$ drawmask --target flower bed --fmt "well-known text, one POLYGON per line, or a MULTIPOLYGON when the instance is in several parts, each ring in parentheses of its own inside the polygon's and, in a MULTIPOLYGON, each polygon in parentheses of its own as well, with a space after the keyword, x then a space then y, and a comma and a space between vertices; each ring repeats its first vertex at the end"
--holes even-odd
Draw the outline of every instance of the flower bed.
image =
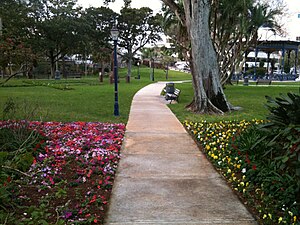
POLYGON ((92 123, 80 122, 67 123, 51 122, 26 122, 0 121, 0 129, 9 129, 18 131, 21 126, 38 133, 39 137, 34 139, 34 145, 27 143, 28 148, 24 150, 22 161, 26 160, 32 163, 29 170, 25 171, 19 166, 21 161, 16 161, 14 156, 10 160, 6 160, 6 164, 0 169, 0 199, 9 198, 9 201, 4 202, 0 210, 0 224, 102 224, 107 206, 119 158, 119 154, 126 125, 120 124, 92 123), (18 166, 13 165, 10 161, 16 162, 18 166))
POLYGON ((298 194, 297 181, 293 173, 282 172, 282 168, 274 169, 275 166, 272 160, 265 159, 261 156, 269 157, 262 148, 268 148, 268 145, 263 146, 264 140, 260 133, 259 129, 256 129, 257 125, 265 122, 260 120, 244 121, 224 121, 213 123, 205 122, 207 121, 195 122, 185 121, 184 125, 189 132, 198 143, 207 157, 228 182, 244 203, 261 224, 300 224, 299 218, 300 214, 300 210, 299 199, 296 199, 298 194), (260 139, 260 145, 257 144, 257 139, 260 139))

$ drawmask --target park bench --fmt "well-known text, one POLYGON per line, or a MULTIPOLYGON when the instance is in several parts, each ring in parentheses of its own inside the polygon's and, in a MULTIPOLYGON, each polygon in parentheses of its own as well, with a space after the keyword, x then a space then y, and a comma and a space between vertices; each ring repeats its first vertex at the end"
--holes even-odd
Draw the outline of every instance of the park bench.
POLYGON ((174 93, 170 93, 166 92, 166 87, 164 90, 165 95, 165 99, 168 100, 170 100, 170 105, 174 99, 176 102, 179 102, 179 98, 181 91, 182 90, 180 90, 176 88, 175 87, 174 93))
POLYGON ((257 79, 256 84, 256 85, 261 84, 266 84, 271 85, 272 80, 268 79, 257 79))
POLYGON ((81 78, 82 74, 83 73, 77 72, 69 72, 71 73, 67 73, 67 78, 81 78))

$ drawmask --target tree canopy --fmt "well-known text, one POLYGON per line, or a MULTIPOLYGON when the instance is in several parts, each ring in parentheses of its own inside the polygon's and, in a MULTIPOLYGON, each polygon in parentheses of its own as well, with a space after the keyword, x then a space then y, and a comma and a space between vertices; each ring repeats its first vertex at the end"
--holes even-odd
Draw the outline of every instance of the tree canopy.
MULTIPOLYGON (((134 9, 130 7, 130 2, 129 0, 119 15, 107 7, 101 7, 97 8, 91 7, 84 10, 76 5, 77 0, 29 0, 25 1, 13 0, 2 0, 0 7, 0 17, 3 22, 3 28, 0 35, 0 51, 4 54, 1 54, 0 59, 2 69, 7 68, 8 64, 20 64, 21 59, 17 62, 16 57, 10 57, 21 53, 19 46, 25 46, 35 55, 45 59, 49 59, 51 66, 51 77, 54 77, 54 73, 56 69, 57 62, 64 59, 66 55, 82 54, 85 58, 90 57, 96 60, 100 60, 101 65, 105 61, 109 61, 112 49, 112 43, 110 35, 110 31, 113 25, 113 21, 118 20, 118 28, 120 32, 119 39, 119 46, 122 50, 118 52, 128 61, 129 66, 135 53, 148 43, 154 42, 160 39, 160 20, 158 15, 153 15, 151 8, 134 9), (11 43, 7 40, 13 40, 11 43)), ((130 66, 127 74, 130 76, 130 66)))
POLYGON ((153 15, 153 11, 148 7, 144 7, 139 9, 126 7, 121 10, 120 16, 118 19, 118 29, 120 30, 119 39, 119 46, 124 49, 123 57, 126 59, 128 67, 128 78, 131 74, 131 70, 132 60, 135 54, 142 48, 147 44, 154 43, 161 40, 160 33, 162 32, 161 25, 161 20, 160 15, 153 15))

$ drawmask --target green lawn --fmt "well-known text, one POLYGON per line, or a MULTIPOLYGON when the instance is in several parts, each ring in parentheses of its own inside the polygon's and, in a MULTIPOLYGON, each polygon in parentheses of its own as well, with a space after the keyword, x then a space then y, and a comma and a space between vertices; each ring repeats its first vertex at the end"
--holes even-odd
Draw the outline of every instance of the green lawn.
MULTIPOLYGON (((63 79, 58 81, 52 80, 25 80, 17 79, 9 81, 4 87, 0 87, 0 119, 24 119, 50 121, 84 121, 117 122, 126 123, 128 119, 132 98, 137 91, 143 87, 151 83, 150 78, 150 69, 146 67, 140 68, 141 80, 135 79, 137 75, 137 69, 135 66, 132 72, 131 83, 125 83, 126 68, 120 69, 119 98, 120 116, 116 118, 113 114, 114 108, 114 85, 109 84, 108 78, 104 78, 104 83, 99 84, 97 76, 79 79, 63 79), (10 97, 13 101, 18 109, 16 112, 4 114, 2 110, 10 97), (69 90, 62 90, 67 86, 69 90)), ((279 93, 298 92, 300 83, 292 82, 273 82, 271 86, 257 86, 227 85, 225 91, 226 95, 231 104, 242 107, 242 110, 228 113, 222 116, 210 115, 199 115, 186 111, 185 107, 191 100, 193 96, 192 83, 174 84, 177 88, 181 89, 180 103, 170 105, 171 110, 174 112, 180 121, 189 120, 194 121, 205 120, 209 121, 230 120, 250 119, 255 118, 260 119, 264 119, 267 111, 264 105, 266 102, 265 95, 276 97, 279 93)), ((169 81, 186 80, 190 80, 190 75, 188 74, 175 71, 169 71, 169 81)), ((155 69, 155 81, 166 81, 164 71, 155 69)))
POLYGON ((236 85, 228 85, 225 89, 225 93, 227 98, 233 106, 237 106, 242 107, 242 111, 234 111, 230 113, 227 113, 221 116, 219 115, 204 115, 194 114, 186 110, 185 107, 191 100, 193 95, 192 83, 175 84, 177 88, 181 89, 181 94, 179 100, 179 104, 174 104, 170 105, 171 110, 174 112, 180 121, 188 120, 193 121, 198 121, 203 120, 210 121, 231 120, 254 119, 252 118, 261 119, 265 119, 266 117, 267 110, 265 106, 266 102, 265 96, 277 97, 280 93, 284 93, 291 92, 299 93, 300 83, 295 83, 273 82, 271 86, 258 86, 252 85, 248 86, 236 85))
MULTIPOLYGON (((127 123, 132 99, 135 93, 140 89, 150 83, 150 69, 145 67, 140 68, 141 80, 133 78, 137 75, 137 68, 133 68, 132 74, 131 83, 125 83, 126 68, 119 70, 120 79, 119 88, 119 100, 120 116, 116 118, 113 114, 114 110, 114 85, 109 83, 108 78, 104 78, 104 83, 99 84, 97 76, 79 79, 63 79, 58 81, 52 80, 25 80, 17 79, 8 81, 3 88, 0 85, 0 119, 24 119, 50 121, 84 121, 117 122, 127 123), (10 97, 17 108, 16 112, 3 114, 3 110, 10 97), (61 90, 67 87, 67 90, 61 90)), ((189 80, 191 75, 174 71, 170 71, 169 76, 169 80, 189 80)), ((162 80, 166 80, 164 71, 155 69, 155 81, 162 80)))

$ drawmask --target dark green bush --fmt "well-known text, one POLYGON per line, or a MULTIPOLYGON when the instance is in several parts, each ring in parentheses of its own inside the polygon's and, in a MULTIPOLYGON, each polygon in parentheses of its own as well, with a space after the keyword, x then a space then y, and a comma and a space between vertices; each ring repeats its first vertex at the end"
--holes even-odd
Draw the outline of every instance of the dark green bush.
POLYGON ((15 127, 0 127, 0 208, 5 209, 8 207, 13 207, 13 203, 17 195, 18 188, 15 181, 20 179, 26 177, 26 173, 29 169, 33 162, 35 157, 41 152, 43 152, 43 146, 46 139, 41 134, 34 130, 29 129, 28 125, 25 121, 23 124, 15 127))
POLYGON ((245 156, 245 165, 242 165, 247 168, 249 178, 252 184, 259 188, 259 196, 264 205, 264 209, 275 210, 278 215, 287 217, 293 214, 299 217, 300 207, 300 95, 290 93, 281 96, 274 99, 270 97, 266 97, 268 101, 267 106, 270 112, 267 123, 249 128, 238 137, 235 143, 238 147, 239 151, 245 156), (281 210, 285 207, 285 211, 281 210))

